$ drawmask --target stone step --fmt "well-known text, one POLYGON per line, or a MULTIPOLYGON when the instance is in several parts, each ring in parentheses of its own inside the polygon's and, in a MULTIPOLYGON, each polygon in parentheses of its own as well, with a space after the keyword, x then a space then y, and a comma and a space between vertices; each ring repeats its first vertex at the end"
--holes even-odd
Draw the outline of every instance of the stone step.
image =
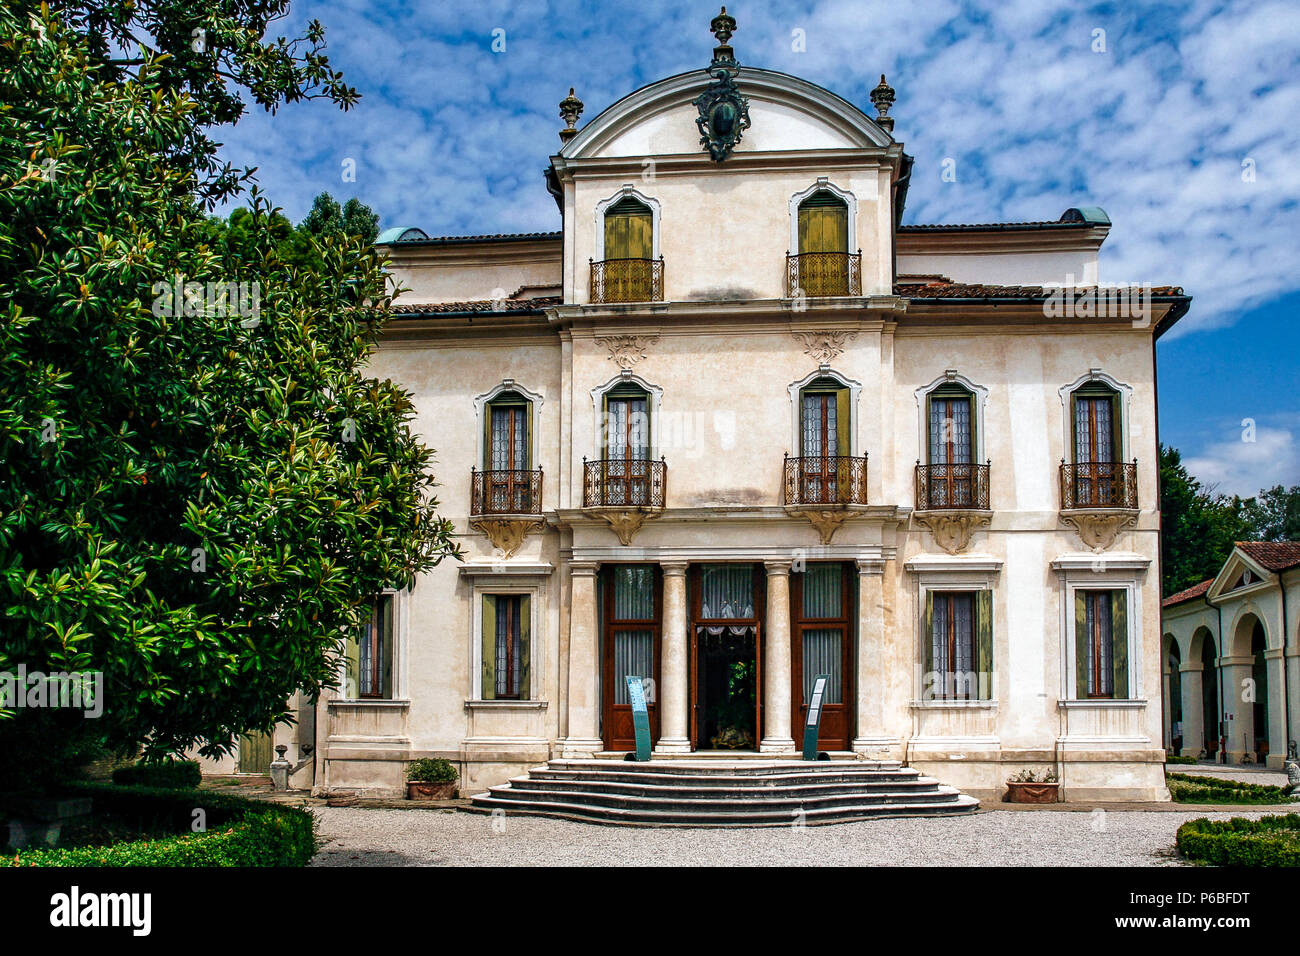
POLYGON ((945 803, 920 803, 864 804, 808 809, 798 816, 788 809, 770 810, 745 808, 736 812, 668 809, 625 809, 570 802, 513 802, 481 794, 475 797, 471 810, 488 814, 497 808, 508 815, 522 814, 610 824, 671 827, 789 827, 798 823, 817 825, 848 822, 882 817, 931 816, 972 813, 979 808, 978 801, 964 794, 957 794, 945 803))
MULTIPOLYGON (((796 809, 810 810, 846 806, 868 806, 898 804, 950 804, 959 794, 954 788, 938 788, 922 792, 888 791, 809 794, 781 792, 759 798, 742 799, 732 794, 709 795, 704 797, 662 793, 637 795, 594 790, 528 790, 502 784, 481 795, 491 802, 501 801, 511 805, 560 804, 579 804, 592 807, 701 813, 715 812, 768 813, 784 812, 788 816, 796 809)), ((475 797, 475 803, 484 802, 475 797)))
POLYGON ((896 761, 874 761, 838 762, 786 760, 770 760, 762 762, 710 760, 661 760, 657 757, 648 762, 592 759, 551 759, 543 769, 572 770, 600 772, 676 774, 698 776, 748 776, 759 777, 786 774, 814 774, 833 773, 852 774, 891 773, 916 774, 913 768, 904 768, 896 761))
POLYGON ((518 787, 568 789, 585 787, 626 789, 644 792, 673 792, 686 789, 707 793, 731 792, 747 794, 757 799, 776 792, 813 787, 846 791, 865 792, 875 789, 931 789, 939 782, 913 771, 909 774, 885 772, 872 776, 825 773, 818 775, 775 775, 764 777, 734 777, 661 774, 619 774, 615 772, 588 772, 565 770, 539 769, 524 777, 513 778, 510 783, 518 787))

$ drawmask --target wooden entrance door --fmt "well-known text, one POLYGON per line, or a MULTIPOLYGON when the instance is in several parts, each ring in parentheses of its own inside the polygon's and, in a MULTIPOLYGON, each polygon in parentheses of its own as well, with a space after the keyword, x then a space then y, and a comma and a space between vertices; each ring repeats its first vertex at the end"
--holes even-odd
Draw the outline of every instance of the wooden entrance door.
POLYGON ((792 575, 791 600, 792 639, 792 736, 801 747, 813 681, 820 674, 828 674, 819 733, 818 749, 823 750, 849 750, 853 728, 853 606, 851 587, 853 577, 847 565, 837 562, 809 563, 803 572, 792 575))
POLYGON ((651 679, 646 695, 652 743, 660 736, 658 702, 661 668, 662 578, 657 564, 607 565, 603 570, 604 655, 603 664, 603 739, 608 750, 631 751, 636 749, 635 730, 626 677, 635 676, 651 679))

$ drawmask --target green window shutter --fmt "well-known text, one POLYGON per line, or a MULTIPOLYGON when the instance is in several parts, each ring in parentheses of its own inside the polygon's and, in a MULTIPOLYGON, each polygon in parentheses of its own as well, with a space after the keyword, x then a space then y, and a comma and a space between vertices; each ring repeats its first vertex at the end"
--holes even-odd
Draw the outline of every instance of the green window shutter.
POLYGON ((483 470, 492 470, 492 428, 494 407, 492 403, 488 403, 484 410, 484 421, 482 463, 483 470))
POLYGON ((1088 664, 1088 644, 1090 637, 1087 631, 1086 592, 1075 590, 1075 623, 1076 685, 1075 699, 1087 699, 1089 683, 1088 664))
POLYGON ((1113 687, 1115 699, 1129 699, 1128 674, 1128 657, 1127 592, 1123 590, 1111 591, 1113 687))
POLYGON ((482 649, 481 692, 480 699, 487 700, 495 699, 496 656, 496 597, 492 595, 484 595, 482 613, 482 649))
POLYGON ((976 654, 979 696, 982 700, 994 698, 993 676, 992 590, 983 590, 976 593, 976 654))
POLYGON ((518 653, 520 660, 520 676, 519 699, 524 700, 532 700, 531 689, 531 628, 530 595, 521 595, 519 604, 520 612, 519 632, 520 638, 518 653))
MULTIPOLYGON (((927 590, 925 599, 923 639, 924 643, 924 672, 926 679, 932 682, 935 668, 933 650, 934 594, 927 590)), ((939 688, 931 684, 928 689, 932 697, 938 695, 939 688)))
POLYGON ((532 462, 533 436, 533 423, 534 411, 532 402, 528 402, 525 407, 524 458, 522 464, 523 470, 532 470, 534 466, 532 462))
POLYGON ((838 388, 836 394, 837 454, 841 456, 849 456, 851 452, 851 430, 850 393, 847 388, 838 388))

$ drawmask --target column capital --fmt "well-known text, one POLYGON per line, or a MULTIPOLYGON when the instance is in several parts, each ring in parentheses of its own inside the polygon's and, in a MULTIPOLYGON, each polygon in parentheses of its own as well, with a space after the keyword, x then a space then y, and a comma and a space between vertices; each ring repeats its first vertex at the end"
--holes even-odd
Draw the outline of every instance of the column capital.
POLYGON ((766 572, 769 576, 786 575, 790 573, 793 563, 793 558, 786 560, 766 560, 763 562, 766 572))
POLYGON ((598 562, 575 562, 570 564, 570 574, 573 576, 594 576, 598 571, 600 566, 598 562))
POLYGON ((688 562, 682 561, 670 561, 664 562, 660 561, 659 566, 665 576, 681 576, 686 573, 688 566, 688 562))

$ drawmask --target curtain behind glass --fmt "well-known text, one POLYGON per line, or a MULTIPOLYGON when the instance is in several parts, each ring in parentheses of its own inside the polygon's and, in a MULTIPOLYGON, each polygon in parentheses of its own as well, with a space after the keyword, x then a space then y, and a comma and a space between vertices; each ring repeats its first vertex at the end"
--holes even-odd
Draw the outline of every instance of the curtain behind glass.
POLYGON ((636 565, 632 566, 619 566, 614 569, 614 619, 623 621, 630 620, 647 620, 654 617, 654 590, 655 574, 654 567, 649 565, 636 565))
POLYGON ((842 629, 838 628, 804 630, 802 635, 803 653, 803 701, 806 705, 810 699, 815 678, 821 674, 829 675, 823 700, 825 704, 838 704, 842 702, 842 629))
POLYGON ((649 630, 626 631, 620 630, 615 632, 613 639, 614 647, 614 685, 615 703, 619 705, 631 705, 626 678, 630 676, 654 678, 653 643, 653 632, 649 630))
POLYGON ((844 615, 842 605, 842 565, 835 563, 816 563, 807 566, 803 580, 803 611, 802 615, 805 620, 818 619, 841 619, 844 615))
POLYGON ((753 566, 748 564, 717 564, 703 566, 701 570, 702 603, 701 616, 705 619, 742 619, 755 617, 753 586, 753 566))

